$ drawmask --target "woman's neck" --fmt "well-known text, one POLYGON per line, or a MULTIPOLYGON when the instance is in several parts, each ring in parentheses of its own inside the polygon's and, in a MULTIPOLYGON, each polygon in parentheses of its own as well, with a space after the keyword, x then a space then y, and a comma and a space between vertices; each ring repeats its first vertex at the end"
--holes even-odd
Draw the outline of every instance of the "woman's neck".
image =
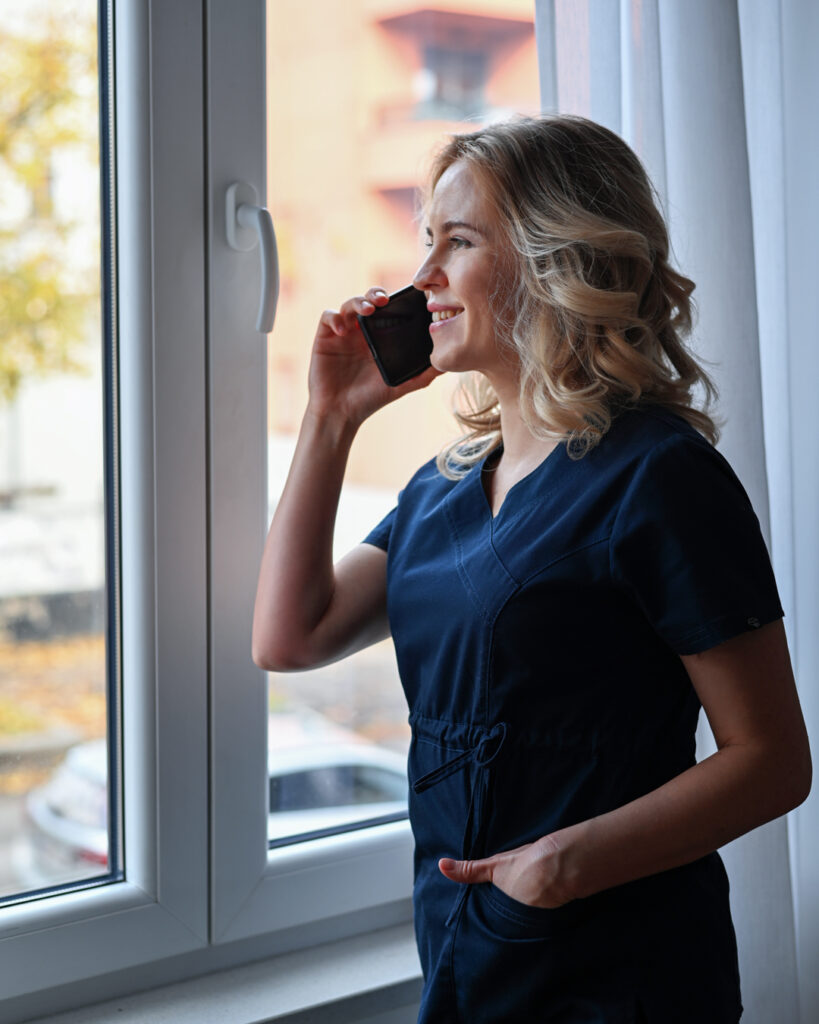
POLYGON ((519 389, 517 380, 508 382, 490 381, 498 398, 503 451, 498 467, 503 463, 507 472, 514 477, 520 468, 523 476, 547 456, 556 446, 556 440, 538 438, 533 434, 521 415, 519 389))
POLYGON ((520 413, 519 394, 517 387, 498 387, 495 381, 490 381, 498 398, 503 446, 500 456, 489 464, 490 471, 484 474, 483 485, 494 516, 498 513, 508 491, 546 459, 558 444, 558 440, 537 438, 525 423, 520 413))

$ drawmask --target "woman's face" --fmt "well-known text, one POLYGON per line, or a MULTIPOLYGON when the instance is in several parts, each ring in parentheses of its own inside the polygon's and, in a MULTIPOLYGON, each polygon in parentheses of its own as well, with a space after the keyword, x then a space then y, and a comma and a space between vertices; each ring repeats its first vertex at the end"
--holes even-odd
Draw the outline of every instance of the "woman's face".
POLYGON ((497 342, 495 317, 490 307, 490 297, 502 302, 509 287, 499 269, 501 263, 497 247, 498 235, 492 212, 471 169, 463 161, 456 161, 446 170, 437 183, 427 212, 426 239, 428 255, 414 277, 414 285, 425 292, 433 319, 430 331, 433 342, 432 365, 442 371, 481 371, 492 379, 510 374, 508 354, 503 360, 497 342))

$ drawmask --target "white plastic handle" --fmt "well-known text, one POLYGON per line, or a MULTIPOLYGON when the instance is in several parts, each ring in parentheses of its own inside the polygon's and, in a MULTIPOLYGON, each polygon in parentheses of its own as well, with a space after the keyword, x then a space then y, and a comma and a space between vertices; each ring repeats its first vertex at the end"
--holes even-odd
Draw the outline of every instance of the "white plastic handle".
POLYGON ((226 230, 228 243, 235 251, 249 251, 259 245, 261 261, 261 294, 256 328, 261 333, 269 333, 273 328, 279 292, 279 276, 278 255, 274 228, 271 216, 267 209, 258 205, 258 197, 254 187, 244 182, 235 182, 226 191, 226 230))

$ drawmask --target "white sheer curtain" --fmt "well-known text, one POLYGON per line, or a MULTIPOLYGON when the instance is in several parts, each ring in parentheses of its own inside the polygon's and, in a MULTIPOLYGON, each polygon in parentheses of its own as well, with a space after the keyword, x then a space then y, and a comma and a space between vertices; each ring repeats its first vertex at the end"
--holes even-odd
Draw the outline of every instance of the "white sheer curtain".
MULTIPOLYGON (((724 430, 720 446, 747 487, 767 536, 781 592, 800 694, 815 748, 819 749, 819 500, 819 260, 815 257, 819 230, 819 73, 815 53, 819 35, 819 5, 813 0, 536 0, 543 110, 587 115, 620 133, 640 154, 663 200, 678 263, 697 283, 698 324, 695 343, 719 383, 724 430)), ((812 1024, 819 1019, 819 798, 813 796, 797 812, 739 840, 722 850, 732 882, 732 904, 739 942, 746 1024, 812 1024)), ((706 754, 713 740, 701 729, 701 753, 706 754)))

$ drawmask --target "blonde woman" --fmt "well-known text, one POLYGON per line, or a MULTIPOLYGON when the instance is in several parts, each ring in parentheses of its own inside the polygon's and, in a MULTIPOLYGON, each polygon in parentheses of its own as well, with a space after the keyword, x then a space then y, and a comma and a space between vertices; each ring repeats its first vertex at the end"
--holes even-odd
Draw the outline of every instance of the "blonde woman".
POLYGON ((716 848, 801 803, 810 789, 810 754, 790 667, 777 591, 757 521, 738 479, 714 448, 715 424, 692 400, 696 386, 711 398, 711 383, 684 345, 693 284, 670 266, 667 232, 641 164, 619 137, 584 118, 520 119, 450 139, 434 162, 425 216, 428 253, 415 278, 433 313, 431 370, 396 389, 384 386, 356 323, 388 300, 379 288, 322 315, 314 344, 309 402, 287 485, 271 526, 262 562, 254 624, 254 658, 265 669, 291 670, 329 662, 392 634, 412 722, 410 816, 416 842, 415 919, 425 985, 419 1021, 439 1024, 546 1022, 553 1024, 735 1024, 742 1012, 727 880, 716 848), (442 372, 472 373, 471 403, 459 416, 466 434, 411 478, 392 513, 334 568, 331 557, 334 516, 349 448, 363 419, 442 372), (701 705, 717 739, 718 753, 695 764, 694 733, 701 705))

